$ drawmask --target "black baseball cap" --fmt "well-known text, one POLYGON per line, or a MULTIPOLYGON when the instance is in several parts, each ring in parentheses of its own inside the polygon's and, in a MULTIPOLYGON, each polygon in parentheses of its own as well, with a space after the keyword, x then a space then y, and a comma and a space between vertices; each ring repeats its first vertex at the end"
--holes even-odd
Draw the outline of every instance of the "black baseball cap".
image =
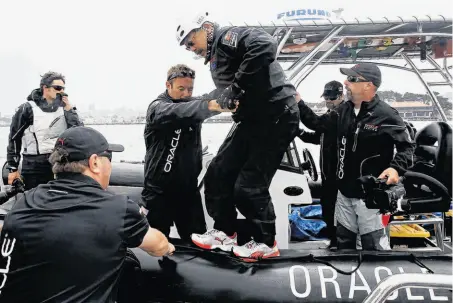
POLYGON ((334 80, 329 82, 325 85, 323 93, 321 96, 321 97, 328 96, 337 96, 343 94, 343 84, 339 82, 334 80))
POLYGON ((345 75, 350 76, 356 76, 356 77, 360 76, 367 80, 371 82, 378 88, 381 84, 381 72, 377 65, 370 63, 360 63, 358 64, 357 64, 351 68, 340 68, 340 72, 345 75))
POLYGON ((110 154, 113 152, 120 152, 124 151, 124 146, 117 144, 109 144, 104 136, 98 131, 92 128, 83 126, 78 126, 76 127, 72 127, 63 132, 59 137, 55 145, 55 148, 66 150, 68 154, 67 159, 69 162, 78 161, 89 159, 91 155, 96 154, 100 155, 103 154, 110 154))

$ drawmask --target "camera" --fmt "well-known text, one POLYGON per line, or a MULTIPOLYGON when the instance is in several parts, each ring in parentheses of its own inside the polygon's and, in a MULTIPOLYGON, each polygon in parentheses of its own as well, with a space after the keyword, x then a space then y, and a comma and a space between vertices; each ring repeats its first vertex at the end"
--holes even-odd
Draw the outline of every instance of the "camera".
POLYGON ((0 205, 6 202, 12 197, 18 194, 19 193, 23 193, 25 190, 25 186, 21 179, 20 178, 16 178, 12 183, 12 185, 7 187, 6 186, 6 191, 0 192, 0 205))
POLYGON ((379 209, 382 214, 386 213, 409 212, 411 207, 407 200, 402 198, 406 195, 406 190, 402 182, 396 184, 388 185, 386 183, 387 179, 379 179, 372 176, 360 177, 359 182, 361 183, 365 196, 365 204, 368 209, 379 209))
POLYGON ((64 96, 68 96, 69 95, 63 92, 61 93, 57 93, 56 96, 55 104, 58 104, 59 107, 64 107, 65 105, 65 104, 62 99, 63 99, 64 96))

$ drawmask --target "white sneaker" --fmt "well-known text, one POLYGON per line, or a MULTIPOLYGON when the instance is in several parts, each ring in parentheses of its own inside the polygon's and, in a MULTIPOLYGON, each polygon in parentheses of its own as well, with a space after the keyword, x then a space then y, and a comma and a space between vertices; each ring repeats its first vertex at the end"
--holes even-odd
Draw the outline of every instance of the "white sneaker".
POLYGON ((233 247, 237 246, 237 236, 236 232, 232 237, 227 236, 224 232, 214 229, 209 229, 206 233, 202 234, 191 234, 191 238, 194 244, 201 248, 206 249, 213 250, 218 248, 226 252, 230 252, 233 247))
POLYGON ((245 261, 254 262, 258 261, 260 259, 264 259, 281 256, 276 242, 274 240, 274 246, 271 248, 263 243, 258 243, 252 240, 242 246, 235 246, 233 249, 233 253, 237 256, 241 258, 245 261))

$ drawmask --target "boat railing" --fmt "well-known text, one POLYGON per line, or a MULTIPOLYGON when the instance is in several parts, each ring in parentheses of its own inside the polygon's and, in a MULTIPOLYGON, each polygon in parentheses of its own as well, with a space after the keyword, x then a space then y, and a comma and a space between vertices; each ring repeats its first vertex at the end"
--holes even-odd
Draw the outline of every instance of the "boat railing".
POLYGON ((378 303, 385 302, 390 295, 395 291, 402 288, 431 288, 453 290, 453 275, 437 274, 429 274, 429 278, 427 274, 411 273, 400 274, 392 275, 381 281, 371 293, 365 299, 362 303, 378 303))

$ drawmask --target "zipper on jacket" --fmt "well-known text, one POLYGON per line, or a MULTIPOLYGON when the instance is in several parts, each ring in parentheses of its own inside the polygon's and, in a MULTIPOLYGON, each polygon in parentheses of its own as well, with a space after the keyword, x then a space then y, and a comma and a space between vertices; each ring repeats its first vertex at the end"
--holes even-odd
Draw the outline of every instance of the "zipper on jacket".
POLYGON ((405 126, 395 125, 387 124, 383 124, 379 126, 382 127, 393 127, 402 129, 406 129, 406 128, 405 126))
POLYGON ((357 126, 357 128, 354 135, 354 142, 352 150, 354 152, 356 151, 358 140, 358 136, 360 129, 361 123, 358 123, 357 126))
POLYGON ((324 133, 322 133, 320 137, 320 145, 321 149, 320 156, 320 167, 323 178, 324 176, 324 180, 326 179, 325 174, 323 167, 323 157, 324 149, 323 145, 325 144, 323 144, 324 138, 324 133))
POLYGON ((38 140, 36 135, 37 134, 33 132, 33 135, 36 143, 36 147, 37 155, 40 155, 39 148, 38 140))

